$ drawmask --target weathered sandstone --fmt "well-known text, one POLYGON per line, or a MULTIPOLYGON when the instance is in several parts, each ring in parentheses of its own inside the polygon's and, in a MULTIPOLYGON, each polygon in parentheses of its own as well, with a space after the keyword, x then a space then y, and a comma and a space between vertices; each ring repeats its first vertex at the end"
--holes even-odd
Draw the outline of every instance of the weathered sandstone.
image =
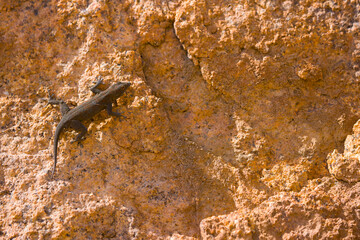
POLYGON ((360 233, 360 33, 360 3, 355 0, 292 0, 286 1, 264 0, 179 0, 106 1, 102 0, 18 1, 2 0, 0 7, 0 239, 359 239, 360 233), (48 90, 74 107, 92 96, 89 88, 100 74, 107 86, 117 81, 132 81, 132 86, 118 101, 115 109, 127 117, 121 121, 103 112, 85 123, 89 131, 84 141, 70 143, 76 133, 72 130, 62 134, 59 146, 58 167, 55 178, 51 180, 53 133, 61 117, 58 108, 47 104, 48 90))

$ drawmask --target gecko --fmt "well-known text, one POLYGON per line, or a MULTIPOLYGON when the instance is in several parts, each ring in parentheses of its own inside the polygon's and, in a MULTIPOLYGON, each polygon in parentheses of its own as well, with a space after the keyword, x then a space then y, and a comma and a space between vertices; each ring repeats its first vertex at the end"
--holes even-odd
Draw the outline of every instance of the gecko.
POLYGON ((52 179, 55 173, 57 161, 57 151, 59 139, 60 135, 64 128, 72 128, 79 132, 78 134, 72 142, 80 140, 87 132, 87 128, 80 122, 91 118, 98 113, 105 109, 109 115, 119 117, 123 116, 120 113, 112 111, 112 105, 126 90, 131 84, 130 82, 123 82, 121 81, 114 84, 107 88, 106 90, 102 91, 97 88, 102 83, 103 79, 100 77, 98 77, 96 84, 89 89, 96 95, 83 103, 72 109, 70 109, 64 101, 55 99, 49 94, 48 104, 55 105, 60 105, 60 110, 62 117, 59 123, 56 128, 54 136, 54 163, 52 173, 52 179))

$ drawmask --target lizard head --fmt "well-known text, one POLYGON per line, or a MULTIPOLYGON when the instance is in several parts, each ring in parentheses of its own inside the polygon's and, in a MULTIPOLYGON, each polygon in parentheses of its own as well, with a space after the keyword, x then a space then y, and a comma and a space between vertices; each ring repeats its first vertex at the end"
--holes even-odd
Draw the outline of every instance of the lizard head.
POLYGON ((117 82, 109 87, 110 94, 114 100, 115 99, 116 99, 122 95, 131 84, 130 82, 117 82))

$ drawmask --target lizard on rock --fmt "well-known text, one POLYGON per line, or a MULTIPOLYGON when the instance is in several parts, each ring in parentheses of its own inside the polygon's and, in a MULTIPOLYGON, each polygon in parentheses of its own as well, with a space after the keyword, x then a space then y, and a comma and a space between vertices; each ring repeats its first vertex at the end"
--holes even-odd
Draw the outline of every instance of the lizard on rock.
POLYGON ((60 105, 60 110, 62 115, 62 119, 57 126, 54 136, 54 164, 52 174, 53 179, 56 168, 57 158, 57 150, 59 138, 60 134, 64 128, 72 128, 80 132, 75 138, 74 141, 80 140, 86 133, 87 129, 81 122, 81 121, 89 119, 98 113, 105 109, 106 109, 108 114, 112 116, 116 116, 120 117, 122 114, 112 111, 112 105, 126 90, 131 84, 130 82, 119 82, 112 85, 108 88, 106 90, 102 91, 96 88, 102 83, 102 79, 103 78, 99 77, 97 82, 90 90, 96 94, 95 96, 76 107, 70 110, 70 109, 64 101, 54 99, 50 96, 48 104, 55 105, 60 105))

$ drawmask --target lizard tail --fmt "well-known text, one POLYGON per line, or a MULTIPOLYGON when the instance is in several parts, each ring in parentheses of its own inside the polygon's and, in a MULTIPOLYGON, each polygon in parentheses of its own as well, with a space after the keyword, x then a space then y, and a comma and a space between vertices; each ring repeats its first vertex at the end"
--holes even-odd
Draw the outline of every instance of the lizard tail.
POLYGON ((53 178, 55 173, 57 161, 57 151, 59 136, 63 127, 59 124, 56 129, 54 136, 54 163, 52 173, 52 178, 53 178))

